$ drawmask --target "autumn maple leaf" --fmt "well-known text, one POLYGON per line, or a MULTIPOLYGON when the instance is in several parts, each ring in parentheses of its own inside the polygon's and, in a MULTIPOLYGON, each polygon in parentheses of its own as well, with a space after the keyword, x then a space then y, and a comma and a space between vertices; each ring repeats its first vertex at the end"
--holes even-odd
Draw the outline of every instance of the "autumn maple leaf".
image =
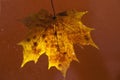
POLYGON ((75 10, 65 11, 57 14, 55 19, 53 19, 52 15, 47 12, 48 11, 42 10, 39 13, 32 15, 24 19, 23 22, 29 29, 29 30, 28 34, 24 40, 19 43, 19 44, 23 46, 23 61, 21 67, 23 67, 27 62, 32 61, 37 62, 39 58, 42 54, 46 54, 48 56, 48 60, 49 64, 48 69, 52 68, 50 67, 55 67, 60 71, 61 71, 64 77, 65 77, 67 71, 69 67, 71 62, 74 60, 79 62, 75 54, 73 44, 80 44, 80 46, 90 45, 96 48, 98 48, 93 41, 90 34, 91 31, 95 29, 87 27, 81 22, 81 18, 84 17, 82 16, 88 12, 79 12, 75 10))

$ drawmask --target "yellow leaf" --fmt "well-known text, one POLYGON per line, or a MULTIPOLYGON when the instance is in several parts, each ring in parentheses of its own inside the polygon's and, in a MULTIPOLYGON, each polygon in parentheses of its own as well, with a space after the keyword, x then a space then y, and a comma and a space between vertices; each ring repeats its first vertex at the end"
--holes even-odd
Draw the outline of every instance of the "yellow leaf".
POLYGON ((81 22, 81 20, 82 16, 88 12, 79 12, 75 10, 65 11, 56 15, 57 18, 55 19, 52 18, 51 14, 44 10, 41 10, 39 13, 28 17, 23 20, 24 24, 29 28, 29 32, 25 39, 26 40, 21 41, 19 44, 23 46, 23 61, 21 67, 23 67, 27 62, 32 61, 37 62, 39 58, 42 54, 46 54, 48 56, 48 60, 49 64, 48 69, 49 69, 52 67, 56 67, 62 73, 65 78, 66 74, 71 62, 74 60, 79 62, 75 54, 73 44, 80 44, 81 46, 90 45, 96 48, 98 48, 93 41, 90 34, 91 31, 95 29, 87 27, 81 22))

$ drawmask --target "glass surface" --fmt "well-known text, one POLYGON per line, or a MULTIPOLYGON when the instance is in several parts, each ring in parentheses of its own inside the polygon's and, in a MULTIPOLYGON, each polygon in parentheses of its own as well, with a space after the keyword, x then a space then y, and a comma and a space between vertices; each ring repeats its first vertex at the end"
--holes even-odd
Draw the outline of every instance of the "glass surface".
MULTIPOLYGON (((90 46, 86 46, 83 50, 79 45, 75 45, 75 51, 80 63, 74 62, 72 62, 70 67, 67 73, 66 79, 64 80, 120 80, 120 36, 119 38, 120 30, 120 1, 118 0, 53 0, 56 12, 60 12, 66 10, 76 9, 80 11, 88 11, 88 14, 84 16, 82 20, 86 26, 95 28, 95 29, 92 33, 92 35, 93 39, 100 49, 98 50, 95 48, 90 46)), ((36 65, 32 62, 27 63, 21 70, 20 66, 22 61, 23 54, 22 51, 22 47, 17 45, 17 43, 24 39, 26 35, 28 30, 26 26, 21 22, 22 21, 20 20, 29 15, 37 13, 39 10, 44 9, 48 10, 52 13, 51 5, 50 4, 50 0, 0 0, 0 80, 62 80, 63 78, 60 72, 53 68, 49 70, 46 68, 48 67, 47 56, 43 54, 36 65)))

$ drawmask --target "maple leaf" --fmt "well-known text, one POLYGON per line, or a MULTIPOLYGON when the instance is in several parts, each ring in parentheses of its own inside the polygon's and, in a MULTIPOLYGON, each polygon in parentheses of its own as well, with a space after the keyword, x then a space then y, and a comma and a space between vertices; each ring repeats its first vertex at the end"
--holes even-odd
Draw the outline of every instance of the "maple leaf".
POLYGON ((81 22, 81 18, 84 17, 82 16, 88 12, 79 12, 75 10, 66 11, 59 13, 56 15, 56 19, 53 19, 52 15, 47 12, 48 11, 42 10, 38 13, 25 18, 23 21, 24 24, 29 28, 29 32, 25 39, 19 43, 19 44, 23 46, 23 61, 21 67, 23 67, 27 62, 32 61, 37 62, 39 58, 42 54, 46 54, 48 57, 48 63, 49 61, 48 69, 52 68, 50 67, 55 67, 60 71, 61 71, 64 77, 65 77, 67 71, 69 67, 71 62, 74 60, 79 62, 75 54, 73 44, 80 44, 81 46, 90 45, 94 47, 98 48, 93 41, 90 34, 91 31, 95 29, 87 27, 81 22))

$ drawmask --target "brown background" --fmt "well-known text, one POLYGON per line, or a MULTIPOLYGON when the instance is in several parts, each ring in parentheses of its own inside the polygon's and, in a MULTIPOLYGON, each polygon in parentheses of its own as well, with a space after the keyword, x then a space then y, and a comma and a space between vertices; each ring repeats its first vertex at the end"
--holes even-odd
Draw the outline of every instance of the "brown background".
MULTIPOLYGON (((100 50, 98 50, 94 48, 89 46, 84 49, 80 49, 79 45, 74 46, 76 47, 75 48, 76 54, 81 63, 73 62, 72 63, 67 74, 66 80, 120 80, 120 0, 54 0, 54 1, 56 12, 64 11, 65 10, 76 9, 82 11, 88 11, 90 12, 86 15, 85 15, 83 19, 83 23, 87 25, 87 26, 94 27, 96 30, 92 32, 93 39, 100 48, 100 50)), ((28 30, 19 20, 31 14, 37 13, 39 10, 43 8, 51 12, 52 12, 50 2, 50 0, 0 0, 0 80, 62 80, 62 77, 60 73, 54 68, 50 69, 52 70, 47 70, 47 57, 44 55, 40 58, 37 64, 35 64, 32 62, 27 63, 24 68, 20 69, 20 67, 22 60, 22 47, 16 45, 19 41, 23 39, 27 33, 28 30)))

